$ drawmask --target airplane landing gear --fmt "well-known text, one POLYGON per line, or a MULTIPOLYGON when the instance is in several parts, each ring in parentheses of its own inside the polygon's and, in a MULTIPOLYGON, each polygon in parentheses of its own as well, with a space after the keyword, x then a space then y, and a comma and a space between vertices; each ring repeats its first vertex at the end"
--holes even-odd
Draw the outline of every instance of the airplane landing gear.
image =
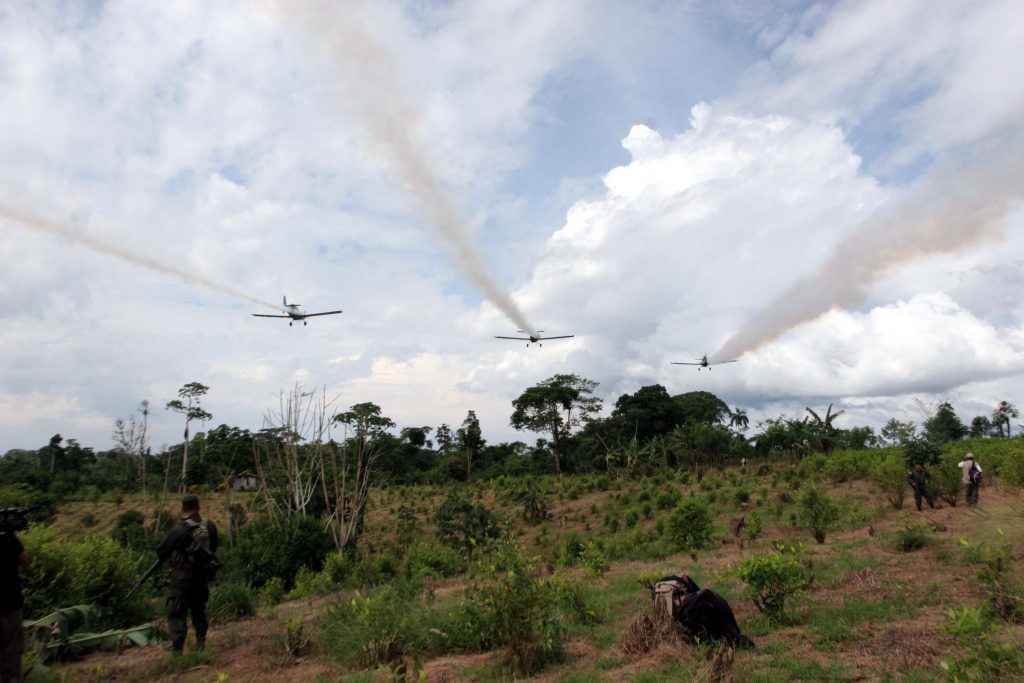
POLYGON ((305 321, 303 321, 303 325, 306 326, 307 324, 307 322, 305 321))
POLYGON ((289 326, 292 326, 292 322, 289 322, 289 326))

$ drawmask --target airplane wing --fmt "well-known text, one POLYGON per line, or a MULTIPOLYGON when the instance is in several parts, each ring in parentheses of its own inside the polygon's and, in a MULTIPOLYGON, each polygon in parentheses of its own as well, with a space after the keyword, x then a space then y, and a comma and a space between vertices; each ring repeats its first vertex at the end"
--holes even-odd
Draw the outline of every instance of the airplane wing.
POLYGON ((335 311, 331 311, 305 314, 301 317, 311 317, 328 315, 339 314, 343 312, 340 310, 335 311))
POLYGON ((702 366, 703 364, 698 362, 694 363, 695 362, 671 362, 671 364, 683 365, 694 366, 702 366))
POLYGON ((540 338, 541 341, 546 340, 572 338, 575 336, 573 335, 564 335, 560 336, 547 336, 540 338))
POLYGON ((512 340, 525 341, 530 341, 530 338, 526 337, 520 337, 500 336, 496 336, 493 338, 500 339, 512 340))
POLYGON ((263 314, 250 314, 256 317, 279 318, 289 318, 292 316, 285 315, 263 314))
POLYGON ((722 361, 718 361, 709 363, 709 365, 716 365, 737 362, 738 359, 732 359, 734 360, 722 361))

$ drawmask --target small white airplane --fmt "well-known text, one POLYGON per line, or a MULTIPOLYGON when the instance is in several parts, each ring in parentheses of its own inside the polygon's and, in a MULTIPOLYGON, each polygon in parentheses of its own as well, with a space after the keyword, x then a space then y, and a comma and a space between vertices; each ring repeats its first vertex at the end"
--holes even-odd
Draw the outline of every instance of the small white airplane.
POLYGON ((739 359, 713 362, 709 360, 706 354, 701 359, 694 359, 698 362, 672 362, 671 364, 681 365, 698 366, 698 371, 702 368, 708 368, 710 372, 710 367, 714 365, 724 364, 736 362, 739 359))
POLYGON ((519 334, 528 335, 524 337, 498 336, 495 336, 496 339, 510 340, 527 341, 527 348, 533 343, 537 343, 542 347, 542 341, 547 340, 571 338, 575 335, 547 336, 542 336, 543 330, 539 330, 535 333, 532 334, 522 330, 518 330, 519 334))
POLYGON ((289 326, 292 326, 294 321, 301 321, 306 325, 306 318, 310 317, 339 314, 343 312, 341 310, 313 313, 306 313, 302 311, 299 304, 289 304, 285 295, 281 309, 284 315, 268 314, 251 314, 256 317, 279 318, 290 319, 289 326))

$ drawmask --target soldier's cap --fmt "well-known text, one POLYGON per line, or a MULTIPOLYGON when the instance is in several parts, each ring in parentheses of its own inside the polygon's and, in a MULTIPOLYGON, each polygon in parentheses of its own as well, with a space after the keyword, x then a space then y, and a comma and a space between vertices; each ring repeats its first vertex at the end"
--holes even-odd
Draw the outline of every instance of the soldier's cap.
POLYGON ((922 466, 923 468, 923 461, 915 461, 914 464, 916 466, 922 466))
POLYGON ((973 453, 969 452, 963 457, 966 459, 974 459, 973 453))
POLYGON ((199 510, 200 504, 198 496, 190 494, 183 497, 182 502, 182 510, 199 510))

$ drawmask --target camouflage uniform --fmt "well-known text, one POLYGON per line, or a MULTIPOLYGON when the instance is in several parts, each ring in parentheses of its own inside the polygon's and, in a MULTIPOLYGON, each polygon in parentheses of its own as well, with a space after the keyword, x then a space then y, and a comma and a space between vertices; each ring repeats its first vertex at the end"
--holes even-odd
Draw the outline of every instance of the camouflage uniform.
POLYGON ((182 652, 187 635, 187 618, 190 612, 198 650, 204 647, 208 624, 205 607, 209 597, 209 582, 205 572, 196 569, 188 549, 192 544, 196 527, 205 522, 209 539, 209 551, 216 552, 219 543, 216 526, 208 519, 204 522, 197 511, 189 514, 168 535, 157 549, 158 558, 170 562, 172 569, 166 606, 169 630, 172 638, 172 647, 175 651, 182 652))
POLYGON ((913 490, 916 507, 918 511, 922 511, 922 497, 926 500, 930 508, 935 508, 933 498, 928 487, 931 477, 930 473, 922 467, 919 469, 915 467, 908 476, 907 479, 913 490))

